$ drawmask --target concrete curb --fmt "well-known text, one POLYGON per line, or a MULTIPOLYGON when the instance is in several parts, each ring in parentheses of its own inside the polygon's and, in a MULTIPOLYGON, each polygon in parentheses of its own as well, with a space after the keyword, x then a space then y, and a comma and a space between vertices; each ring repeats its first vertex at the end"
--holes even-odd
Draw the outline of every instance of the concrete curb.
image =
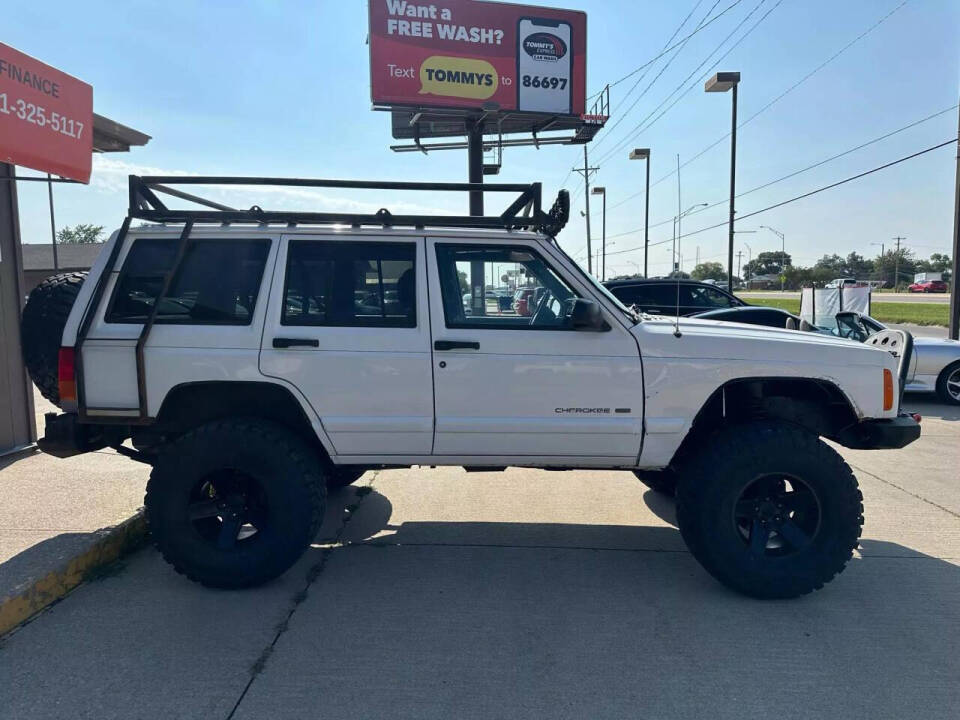
POLYGON ((101 568, 113 562, 142 545, 146 537, 147 529, 143 511, 139 510, 136 514, 115 526, 96 531, 97 537, 86 549, 67 559, 45 576, 17 589, 11 594, 0 598, 0 638, 48 606, 62 598, 101 568))

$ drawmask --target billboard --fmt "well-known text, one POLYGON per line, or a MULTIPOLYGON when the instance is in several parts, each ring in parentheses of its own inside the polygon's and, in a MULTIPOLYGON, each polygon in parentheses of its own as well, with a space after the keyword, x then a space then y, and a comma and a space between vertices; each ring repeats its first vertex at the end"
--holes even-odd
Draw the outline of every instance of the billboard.
POLYGON ((439 108, 488 109, 494 104, 496 109, 579 116, 584 113, 586 80, 586 16, 584 12, 474 0, 449 0, 420 4, 406 0, 369 0, 370 26, 371 97, 374 105, 439 108))
POLYGON ((93 116, 93 94, 91 86, 0 42, 0 161, 58 175, 86 183, 90 179, 92 156, 93 116))

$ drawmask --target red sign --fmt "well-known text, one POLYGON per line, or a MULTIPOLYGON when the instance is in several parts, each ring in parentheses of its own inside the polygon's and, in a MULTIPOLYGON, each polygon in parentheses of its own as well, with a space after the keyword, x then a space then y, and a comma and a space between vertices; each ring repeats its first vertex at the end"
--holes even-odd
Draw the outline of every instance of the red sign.
POLYGON ((371 79, 372 100, 375 105, 478 109, 496 104, 495 109, 529 111, 561 115, 580 115, 584 112, 586 79, 586 14, 582 12, 475 0, 443 0, 436 2, 411 2, 407 0, 369 0, 371 79))
POLYGON ((92 86, 0 43, 0 161, 58 175, 86 183, 90 178, 92 157, 93 113, 92 86))

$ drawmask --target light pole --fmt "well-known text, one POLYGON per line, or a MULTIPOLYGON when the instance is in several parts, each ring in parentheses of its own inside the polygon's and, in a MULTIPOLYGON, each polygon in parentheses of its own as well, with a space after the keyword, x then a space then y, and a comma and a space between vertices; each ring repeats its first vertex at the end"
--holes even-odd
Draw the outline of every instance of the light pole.
POLYGON ((627 263, 634 266, 637 274, 639 275, 640 271, 639 266, 639 264, 635 262, 630 260, 626 260, 627 263))
POLYGON ((602 233, 602 255, 601 280, 605 280, 605 269, 606 247, 606 235, 605 230, 606 222, 606 190, 604 186, 595 186, 592 190, 592 195, 603 195, 603 210, 602 233))
POLYGON ((678 252, 678 247, 679 239, 677 230, 680 220, 694 210, 701 207, 706 207, 709 203, 699 203, 688 208, 673 218, 673 252, 674 264, 676 264, 676 258, 679 257, 678 252))
POLYGON ((767 229, 779 237, 781 240, 782 245, 781 250, 781 293, 784 289, 786 261, 785 246, 785 234, 769 226, 761 225, 760 228, 767 229))
POLYGON ((629 155, 629 160, 646 159, 645 209, 644 236, 644 278, 648 277, 648 254, 649 240, 648 236, 649 222, 649 199, 650 177, 650 148, 638 148, 631 151, 629 155))
POLYGON ((881 246, 880 265, 880 279, 882 283, 880 287, 882 288, 883 283, 885 283, 884 275, 884 271, 885 243, 869 243, 873 246, 881 246))
POLYGON ((736 141, 737 119, 737 89, 740 79, 740 72, 718 72, 705 83, 705 92, 725 92, 732 89, 732 119, 731 142, 730 188, 729 211, 728 269, 728 293, 733 291, 733 254, 734 238, 735 192, 736 141))

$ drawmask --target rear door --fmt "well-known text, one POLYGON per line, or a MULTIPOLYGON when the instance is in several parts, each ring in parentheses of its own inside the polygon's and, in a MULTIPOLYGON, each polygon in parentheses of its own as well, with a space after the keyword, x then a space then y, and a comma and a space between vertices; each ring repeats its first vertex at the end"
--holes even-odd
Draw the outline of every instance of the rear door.
POLYGON ((433 396, 429 322, 422 237, 318 235, 283 236, 263 337, 260 364, 263 374, 285 380, 297 387, 316 411, 338 455, 429 455, 433 437, 433 396))
POLYGON ((642 435, 643 383, 637 342, 623 324, 611 315, 608 330, 601 332, 573 331, 565 319, 571 303, 579 297, 589 297, 589 291, 576 276, 563 273, 561 258, 535 242, 508 240, 427 240, 427 254, 430 271, 430 298, 436 414, 435 456, 538 457, 551 464, 562 464, 565 458, 595 458, 598 464, 633 465, 639 453, 642 435), (513 309, 501 310, 493 297, 467 315, 460 299, 471 275, 481 265, 486 281, 518 282, 542 299, 524 315, 513 309))

